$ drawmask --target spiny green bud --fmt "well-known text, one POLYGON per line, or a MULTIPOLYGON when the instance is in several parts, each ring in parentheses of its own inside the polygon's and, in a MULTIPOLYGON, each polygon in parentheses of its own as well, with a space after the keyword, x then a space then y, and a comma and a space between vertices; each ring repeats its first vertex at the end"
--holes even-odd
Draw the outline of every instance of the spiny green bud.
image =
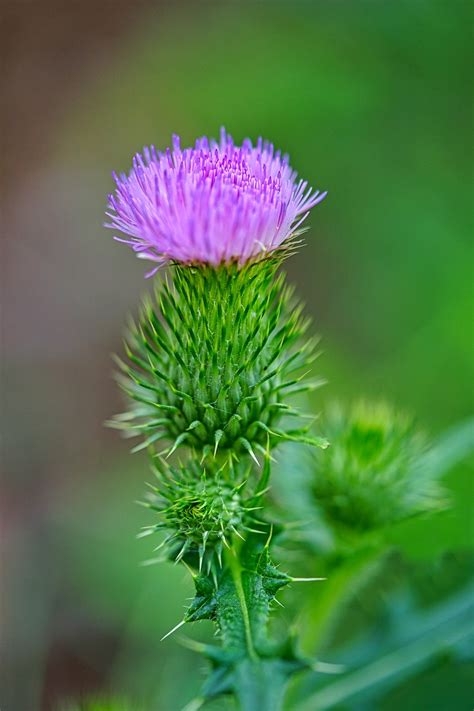
POLYGON ((239 467, 239 472, 231 471, 226 464, 218 469, 203 468, 196 460, 189 459, 184 466, 167 466, 158 457, 155 471, 158 481, 157 486, 152 486, 144 505, 160 514, 160 523, 145 527, 140 536, 148 535, 158 531, 166 531, 167 535, 158 548, 164 549, 164 556, 178 562, 183 559, 195 568, 204 569, 208 572, 222 566, 222 555, 224 546, 229 549, 232 537, 244 538, 246 531, 252 531, 251 525, 256 525, 254 514, 259 507, 255 496, 247 495, 245 491, 250 471, 239 467))
POLYGON ((425 438, 415 427, 412 419, 395 411, 388 404, 359 402, 347 411, 338 406, 332 406, 324 420, 323 426, 331 445, 322 457, 315 454, 312 488, 318 504, 328 519, 334 526, 360 532, 378 529, 412 516, 437 509, 443 504, 442 490, 426 465, 427 442, 425 438))
POLYGON ((126 343, 127 362, 118 361, 122 372, 120 382, 131 403, 130 412, 117 417, 113 424, 131 434, 143 435, 144 440, 136 449, 155 446, 161 439, 167 443, 161 454, 171 455, 181 444, 201 452, 204 458, 221 450, 235 454, 247 452, 256 460, 255 451, 262 453, 282 440, 296 440, 324 446, 326 441, 308 436, 308 427, 281 428, 283 415, 299 415, 286 402, 290 396, 321 384, 301 382, 314 356, 315 340, 303 340, 309 321, 302 316, 302 307, 292 300, 292 290, 284 285, 284 276, 276 273, 282 258, 274 256, 241 266, 229 264, 216 268, 208 266, 174 266, 171 281, 166 280, 156 289, 154 299, 146 300, 136 324, 131 324, 126 343))

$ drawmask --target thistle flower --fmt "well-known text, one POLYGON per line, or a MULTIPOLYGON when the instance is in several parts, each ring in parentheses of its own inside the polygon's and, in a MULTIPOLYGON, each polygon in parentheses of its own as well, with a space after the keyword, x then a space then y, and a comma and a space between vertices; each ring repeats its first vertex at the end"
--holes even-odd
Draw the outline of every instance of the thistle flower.
POLYGON ((384 403, 359 402, 347 411, 336 405, 329 409, 322 425, 331 445, 322 458, 315 452, 312 488, 318 504, 330 522, 337 528, 361 532, 378 529, 415 515, 439 509, 444 503, 441 487, 428 466, 426 438, 415 428, 413 420, 384 403))
POLYGON ((197 140, 193 148, 181 149, 179 136, 173 136, 173 148, 161 153, 152 146, 135 156, 130 174, 114 175, 117 186, 115 193, 109 196, 109 215, 111 222, 105 225, 122 233, 128 238, 115 238, 130 245, 139 257, 157 263, 150 276, 166 261, 190 264, 203 263, 215 265, 237 261, 240 265, 260 254, 273 251, 298 232, 310 209, 324 199, 326 193, 313 192, 304 180, 297 180, 296 174, 289 165, 287 156, 275 151, 273 145, 259 138, 256 147, 246 138, 241 146, 235 146, 232 137, 222 129, 219 143, 204 137, 197 140))

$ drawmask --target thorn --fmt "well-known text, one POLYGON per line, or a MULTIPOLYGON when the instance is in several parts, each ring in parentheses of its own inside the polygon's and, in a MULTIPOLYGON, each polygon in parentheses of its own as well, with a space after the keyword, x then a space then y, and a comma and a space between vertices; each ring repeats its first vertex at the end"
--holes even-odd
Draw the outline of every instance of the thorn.
POLYGON ((200 460, 200 465, 202 465, 207 457, 211 450, 210 444, 209 446, 208 444, 204 446, 202 452, 202 456, 200 460))
MULTIPOLYGON (((271 486, 267 486, 267 487, 260 491, 259 489, 258 493, 251 497, 252 500, 259 498, 266 494, 271 490, 271 486)), ((254 507, 253 511, 254 510, 255 510, 263 508, 263 506, 258 506, 260 507, 254 507)), ((249 509, 247 510, 251 510, 253 509, 249 509)))
POLYGON ((180 562, 187 551, 189 547, 189 538, 183 545, 176 557, 174 562, 177 564, 180 562))
POLYGON ((231 550, 231 548, 225 536, 225 535, 222 534, 220 537, 222 541, 222 542, 228 550, 231 550))
POLYGON ((206 549, 207 540, 209 535, 209 531, 204 531, 202 538, 202 543, 199 547, 199 573, 203 572, 202 571, 202 567, 205 553, 206 549))
POLYGON ((253 460, 257 465, 259 467, 261 466, 254 452, 250 443, 246 438, 240 437, 238 441, 242 444, 243 448, 246 450, 253 460))
POLYGON ((176 450, 179 446, 188 436, 187 432, 184 432, 179 435, 176 439, 171 448, 166 456, 167 460, 176 450))
POLYGON ((230 527, 233 532, 243 541, 245 542, 245 539, 236 528, 232 525, 230 527))
POLYGON ((196 697, 184 707, 183 707, 182 711, 198 711, 202 706, 205 703, 206 699, 202 697, 196 697))
POLYGON ((314 671, 327 674, 340 674, 346 671, 347 666, 340 664, 334 664, 318 661, 312 667, 314 671))
POLYGON ((267 540, 265 544, 265 548, 268 548, 270 544, 271 539, 273 534, 273 524, 271 524, 270 529, 270 531, 267 540))
POLYGON ((160 557, 155 557, 157 558, 150 559, 140 562, 139 566, 143 567, 147 567, 153 565, 157 563, 162 562, 162 558, 160 557))
POLYGON ((313 577, 303 578, 291 577, 291 581, 294 582, 305 582, 324 581, 328 579, 324 577, 313 577))
POLYGON ((257 465, 258 466, 260 467, 260 464, 253 450, 249 450, 249 453, 251 457, 257 465))
POLYGON ((158 494, 160 493, 160 490, 155 486, 149 482, 145 482, 145 485, 153 491, 153 493, 158 494))
POLYGON ((193 580, 196 576, 195 572, 193 570, 188 564, 186 561, 182 560, 181 559, 181 564, 185 566, 185 567, 193 578, 193 580))
MULTIPOLYGON (((239 493, 246 485, 248 481, 248 478, 245 478, 235 489, 235 491, 239 493)), ((251 509, 246 509, 249 510, 251 509)), ((221 471, 220 469, 219 471, 221 471)))
POLYGON ((142 506, 146 508, 151 508, 151 506, 150 502, 145 501, 135 500, 134 503, 140 506, 142 506))
POLYGON ((153 534, 155 532, 152 527, 151 529, 144 530, 139 532, 136 536, 137 539, 140 539, 153 534))
POLYGON ((191 431, 200 425, 202 423, 198 420, 194 420, 188 427, 186 431, 191 431))
POLYGON ((245 530, 249 532, 261 535, 263 535, 266 533, 263 531, 259 530, 248 527, 245 527, 245 530))
POLYGON ((163 641, 171 635, 181 627, 185 624, 186 624, 186 620, 182 620, 174 627, 167 633, 162 637, 160 641, 163 641))
POLYGON ((215 442, 214 453, 214 457, 216 456, 220 440, 221 440, 224 433, 222 430, 216 430, 214 436, 215 442))
POLYGON ((169 536, 164 539, 159 545, 154 548, 154 552, 155 552, 162 549, 163 548, 175 537, 174 534, 171 536, 169 536))
POLYGON ((199 653, 203 654, 208 646, 200 642, 194 640, 188 637, 179 636, 176 641, 181 645, 186 648, 199 653))

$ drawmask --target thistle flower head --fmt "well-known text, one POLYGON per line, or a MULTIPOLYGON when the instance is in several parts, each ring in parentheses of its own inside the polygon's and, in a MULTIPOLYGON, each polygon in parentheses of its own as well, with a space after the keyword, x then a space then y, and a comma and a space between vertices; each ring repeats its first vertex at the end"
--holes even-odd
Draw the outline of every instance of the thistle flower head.
POLYGON ((130 245, 139 257, 158 263, 150 275, 166 262, 219 264, 234 261, 242 264, 262 253, 273 251, 297 231, 311 209, 325 197, 326 193, 313 192, 304 180, 297 180, 296 174, 289 165, 287 156, 275 151, 273 145, 259 138, 255 147, 248 138, 239 146, 235 146, 232 137, 222 129, 219 143, 204 137, 197 140, 193 148, 181 149, 179 136, 173 136, 173 148, 161 153, 152 146, 135 156, 130 174, 114 175, 117 186, 115 193, 109 196, 109 227, 127 235, 116 239, 130 245))
POLYGON ((359 402, 347 411, 335 405, 328 412, 323 423, 324 431, 331 444, 324 456, 314 455, 313 491, 319 506, 333 525, 360 532, 378 529, 412 516, 439 508, 443 501, 441 488, 425 465, 427 446, 426 439, 415 427, 411 418, 396 411, 384 403, 359 402))

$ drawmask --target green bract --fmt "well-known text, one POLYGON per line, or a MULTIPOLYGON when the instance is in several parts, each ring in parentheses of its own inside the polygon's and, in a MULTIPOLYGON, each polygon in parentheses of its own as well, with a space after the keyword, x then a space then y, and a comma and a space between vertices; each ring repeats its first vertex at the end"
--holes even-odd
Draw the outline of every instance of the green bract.
POLYGON ((361 532, 377 529, 418 514, 439 508, 443 503, 442 489, 427 464, 427 443, 424 436, 417 431, 412 420, 383 403, 371 403, 359 402, 347 411, 335 405, 326 414, 323 426, 331 445, 322 458, 315 453, 312 488, 318 504, 330 522, 337 526, 361 532))
POLYGON ((182 445, 197 451, 203 459, 219 450, 233 457, 246 452, 256 459, 255 452, 263 453, 281 440, 296 440, 321 445, 324 441, 308 437, 307 427, 281 427, 283 415, 298 415, 286 402, 290 395, 319 386, 320 382, 300 382, 314 356, 315 339, 303 340, 309 321, 302 316, 302 307, 292 299, 292 290, 285 285, 284 275, 276 273, 282 258, 275 256, 239 267, 231 264, 215 268, 207 266, 174 266, 171 281, 165 280, 156 289, 154 297, 145 301, 137 323, 131 323, 126 341, 127 362, 119 361, 121 370, 120 383, 130 400, 130 411, 116 418, 113 424, 130 434, 141 435, 144 441, 136 448, 155 447, 161 439, 167 443, 160 453, 169 455, 182 445))

